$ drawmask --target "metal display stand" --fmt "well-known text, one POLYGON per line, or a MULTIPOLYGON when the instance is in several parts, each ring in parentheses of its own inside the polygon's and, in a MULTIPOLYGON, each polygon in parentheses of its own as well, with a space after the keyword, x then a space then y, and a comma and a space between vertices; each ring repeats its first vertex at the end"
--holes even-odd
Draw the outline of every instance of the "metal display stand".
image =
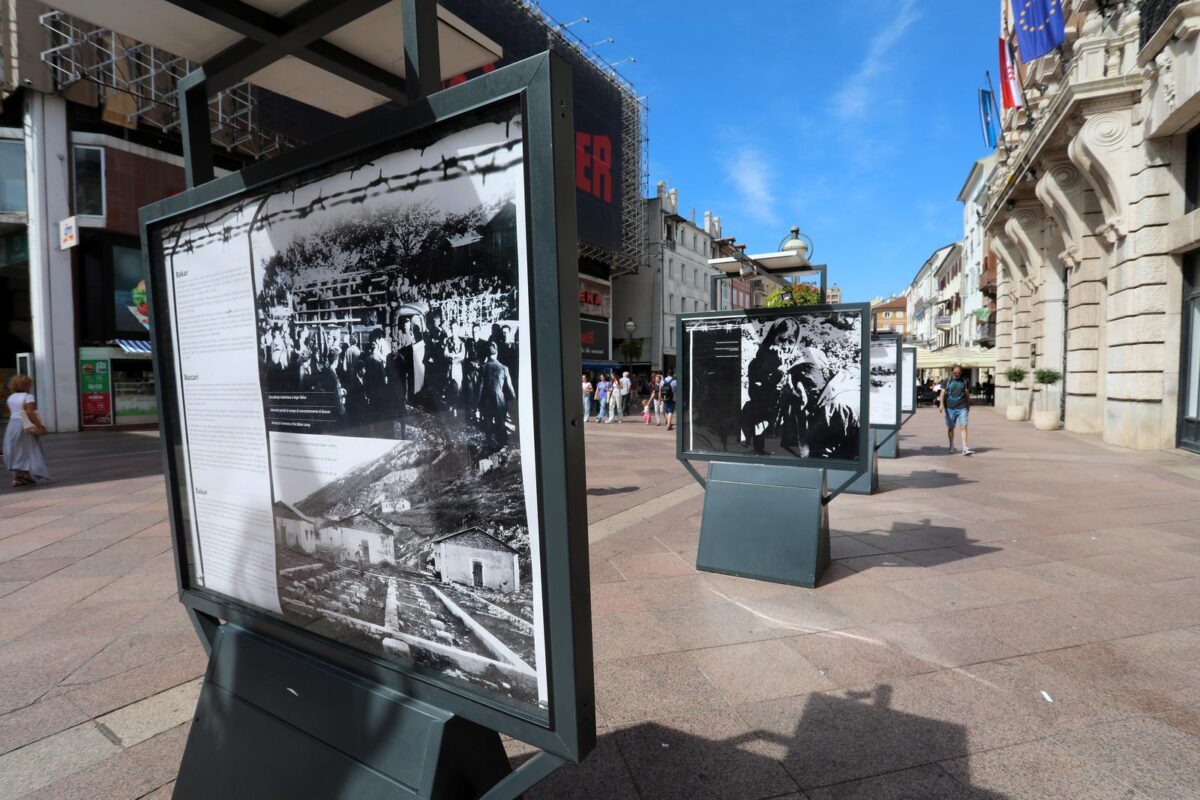
MULTIPOLYGON (((197 585, 191 580, 180 464, 181 422, 168 412, 180 382, 169 354, 173 347, 169 324, 153 324, 160 416, 180 597, 210 660, 174 793, 183 800, 299 798, 421 798, 425 800, 513 800, 565 763, 580 761, 595 745, 595 735, 582 433, 570 418, 578 404, 574 388, 561 376, 579 373, 579 349, 569 346, 578 323, 572 306, 576 248, 570 67, 562 58, 547 52, 435 94, 439 84, 436 0, 404 0, 406 81, 410 105, 383 119, 351 127, 330 138, 214 181, 207 98, 222 80, 288 54, 285 48, 265 54, 250 39, 221 56, 220 82, 209 64, 181 81, 178 89, 188 192, 141 209, 143 245, 149 275, 152 315, 159 323, 169 319, 165 296, 154 283, 162 268, 150 255, 160 220, 262 187, 504 98, 519 98, 527 130, 530 276, 535 368, 545 378, 535 388, 535 434, 540 452, 541 529, 556 532, 542 541, 550 712, 543 718, 327 639, 197 585), (543 749, 512 771, 502 745, 501 732, 543 749)), ((291 48, 318 43, 353 11, 360 16, 379 4, 354 0, 308 22, 284 43, 291 48)), ((197 13, 219 7, 200 2, 197 13)))
POLYGON ((894 406, 896 410, 896 418, 893 424, 874 424, 870 425, 873 435, 873 448, 876 458, 885 458, 894 459, 899 457, 898 433, 903 423, 901 419, 903 368, 903 348, 899 346, 900 338, 898 334, 880 333, 872 333, 872 341, 893 340, 896 345, 896 380, 894 406))
MULTIPOLYGON (((861 428, 854 460, 803 458, 791 463, 751 454, 720 453, 685 449, 683 426, 677 426, 677 457, 705 489, 705 496, 696 566, 700 570, 814 588, 830 563, 828 504, 838 495, 863 482, 876 482, 871 432, 861 428), (706 480, 690 461, 703 460, 710 462, 706 480)), ((703 312, 681 316, 677 332, 677 353, 691 352, 685 345, 685 322, 727 316, 729 312, 703 312)), ((867 349, 866 304, 849 304, 808 308, 815 311, 861 307, 864 321, 862 348, 867 349)), ((680 392, 680 418, 689 413, 692 400, 686 388, 680 392)), ((758 315, 787 316, 789 309, 755 310, 758 315)), ((867 410, 868 389, 862 383, 859 408, 867 410)), ((686 360, 681 370, 681 384, 686 387, 686 360)))
POLYGON ((878 471, 878 460, 876 456, 876 448, 874 444, 868 449, 867 466, 863 471, 841 468, 830 468, 826 470, 827 481, 839 493, 843 491, 850 494, 863 495, 871 495, 877 492, 879 484, 878 471))
POLYGON ((828 501, 825 470, 784 466, 712 462, 709 466, 696 567, 701 570, 814 588, 830 561, 828 501))

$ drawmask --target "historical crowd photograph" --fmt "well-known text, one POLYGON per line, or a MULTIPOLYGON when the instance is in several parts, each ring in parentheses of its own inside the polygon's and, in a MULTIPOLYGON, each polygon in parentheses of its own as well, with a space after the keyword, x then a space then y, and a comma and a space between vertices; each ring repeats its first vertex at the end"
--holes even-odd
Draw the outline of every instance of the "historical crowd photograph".
POLYGON ((745 316, 691 320, 685 323, 690 395, 685 414, 685 451, 738 453, 785 458, 857 459, 860 421, 862 337, 862 315, 855 311, 797 311, 786 316, 745 316))
POLYGON ((266 423, 272 440, 275 539, 280 605, 287 618, 327 636, 523 703, 542 705, 535 626, 536 568, 532 561, 525 457, 532 461, 532 437, 522 437, 520 405, 525 318, 521 297, 524 179, 519 121, 508 119, 457 132, 427 147, 388 155, 297 190, 268 197, 252 226, 260 373, 266 423), (306 448, 345 468, 316 485, 296 453, 306 448))
POLYGON ((897 394, 899 343, 895 338, 872 339, 870 347, 870 387, 869 391, 870 425, 891 426, 899 424, 899 410, 897 406, 897 394))

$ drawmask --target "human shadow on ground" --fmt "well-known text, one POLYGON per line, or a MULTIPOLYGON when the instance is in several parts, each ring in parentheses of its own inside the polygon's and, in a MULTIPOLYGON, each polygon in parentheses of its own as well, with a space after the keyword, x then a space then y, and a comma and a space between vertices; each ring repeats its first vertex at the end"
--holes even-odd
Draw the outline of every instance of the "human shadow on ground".
POLYGON ((989 546, 969 537, 964 528, 932 524, 931 519, 925 518, 915 522, 893 521, 889 530, 843 531, 831 529, 831 534, 849 537, 859 544, 870 546, 858 552, 854 547, 843 548, 834 543, 835 559, 833 565, 845 568, 828 570, 819 585, 824 586, 859 572, 863 572, 876 567, 934 567, 997 552, 1003 548, 989 546), (838 550, 845 554, 837 557, 838 550))
POLYGON ((977 483, 977 481, 963 477, 954 471, 935 469, 912 471, 906 475, 894 475, 880 476, 881 489, 885 485, 888 489, 905 488, 942 488, 967 485, 977 483))
POLYGON ((856 797, 1005 800, 1004 795, 972 785, 968 761, 942 762, 967 756, 971 747, 966 726, 920 716, 892 707, 892 686, 882 683, 868 692, 841 691, 809 694, 797 720, 792 700, 755 706, 743 721, 733 709, 702 713, 670 723, 648 722, 618 729, 600 737, 595 751, 581 764, 564 767, 525 795, 526 800, 649 798, 660 800, 728 797, 743 800, 789 796, 802 790, 813 800, 856 797))
POLYGON ((634 486, 624 486, 620 487, 607 487, 587 488, 586 493, 591 496, 608 496, 633 492, 637 491, 642 487, 634 486))
MULTIPOLYGON (((51 479, 40 482, 38 486, 68 486, 157 475, 162 475, 162 451, 157 432, 105 431, 95 432, 48 434, 41 441, 51 479)), ((37 486, 13 490, 5 480, 0 482, 0 491, 37 492, 37 486)))

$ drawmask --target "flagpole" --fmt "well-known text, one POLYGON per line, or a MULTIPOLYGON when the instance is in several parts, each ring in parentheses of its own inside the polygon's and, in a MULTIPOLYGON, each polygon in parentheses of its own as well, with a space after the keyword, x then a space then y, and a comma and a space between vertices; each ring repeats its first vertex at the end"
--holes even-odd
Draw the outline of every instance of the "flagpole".
POLYGON ((998 106, 996 95, 990 74, 990 70, 985 70, 985 75, 995 111, 996 111, 999 128, 998 139, 998 143, 1004 151, 1006 159, 1010 157, 1011 153, 1005 140, 1003 122, 1004 124, 1004 118, 998 106))

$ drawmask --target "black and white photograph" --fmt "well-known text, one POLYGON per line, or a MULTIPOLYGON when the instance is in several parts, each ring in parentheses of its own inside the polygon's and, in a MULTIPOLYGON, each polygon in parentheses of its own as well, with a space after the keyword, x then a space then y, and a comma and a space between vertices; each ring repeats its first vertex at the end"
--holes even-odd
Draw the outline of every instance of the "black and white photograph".
MULTIPOLYGON (((251 291, 219 290, 210 279, 196 288, 229 295, 228 336, 255 342, 255 362, 182 359, 185 411, 199 421, 206 398, 252 398, 269 497, 224 484, 222 505, 199 515, 195 533, 201 563, 237 562, 239 547, 255 574, 213 586, 259 605, 310 631, 492 696, 545 710, 548 694, 542 627, 535 460, 529 363, 524 153, 521 118, 513 105, 446 126, 414 148, 368 156, 335 172, 184 224, 172 246, 173 302, 186 299, 192 269, 244 269, 251 291), (225 374, 212 390, 200 384, 219 369, 225 374), (205 368, 187 385, 193 362, 205 368), (271 603, 263 599, 265 581, 272 584, 271 603), (258 584, 254 594, 240 587, 251 580, 258 584)), ((193 455, 212 445, 189 433, 193 455)), ((197 505, 207 508, 215 499, 201 490, 197 505)))
POLYGON ((870 407, 869 420, 871 426, 884 427, 896 427, 899 423, 899 409, 897 401, 899 375, 898 370, 900 350, 898 339, 891 337, 873 338, 870 345, 870 407))
POLYGON ((857 459, 861 418, 862 314, 856 311, 797 311, 789 314, 741 315, 684 320, 688 392, 683 435, 684 451, 695 453, 725 453, 782 459, 857 459))

